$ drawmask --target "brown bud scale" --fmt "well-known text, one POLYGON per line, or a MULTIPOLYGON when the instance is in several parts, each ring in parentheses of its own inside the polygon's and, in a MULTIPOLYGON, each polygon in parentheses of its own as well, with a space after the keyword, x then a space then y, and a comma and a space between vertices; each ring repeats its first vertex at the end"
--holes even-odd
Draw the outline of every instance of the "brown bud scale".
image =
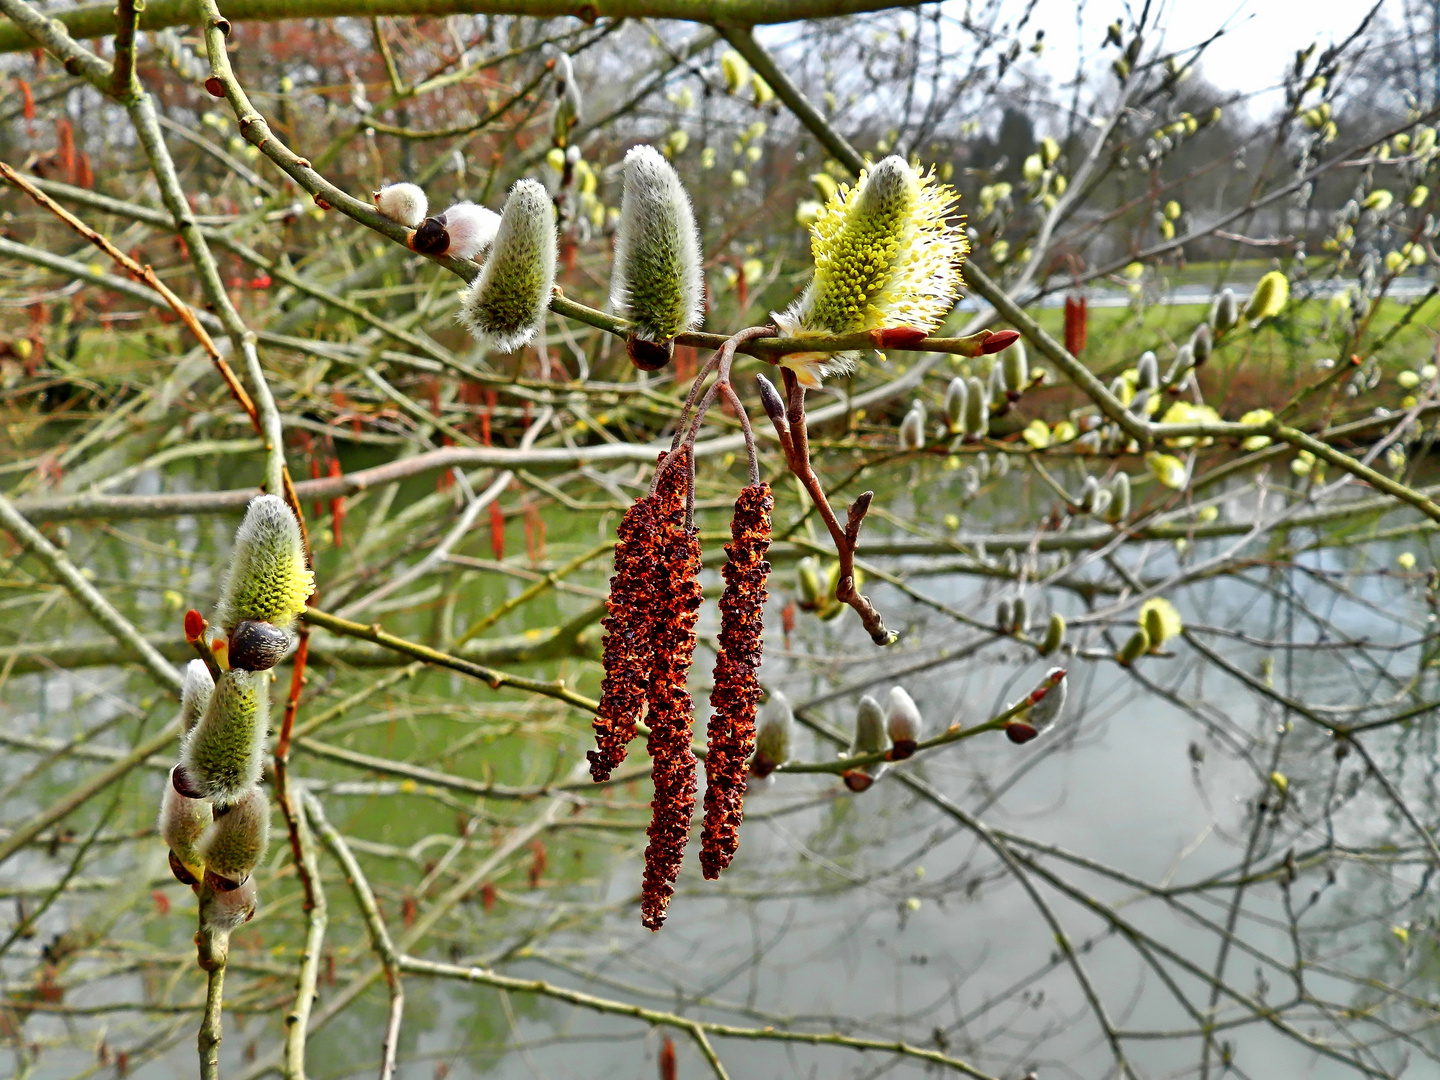
POLYGON ((707 780, 701 862, 705 878, 716 879, 732 860, 738 847, 748 760, 755 747, 757 706, 762 693, 757 674, 762 660, 763 611, 770 565, 764 558, 770 544, 773 501, 769 485, 763 482, 744 488, 737 499, 731 525, 732 541, 726 546, 727 560, 722 572, 726 585, 720 601, 721 625, 710 703, 713 711, 708 725, 707 780))

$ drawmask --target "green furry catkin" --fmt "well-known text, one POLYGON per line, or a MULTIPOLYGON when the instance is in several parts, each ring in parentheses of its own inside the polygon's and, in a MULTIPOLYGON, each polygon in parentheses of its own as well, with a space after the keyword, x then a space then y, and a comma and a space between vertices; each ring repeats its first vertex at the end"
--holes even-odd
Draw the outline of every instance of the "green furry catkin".
POLYGON ((224 675, 212 694, 203 717, 186 737, 182 746, 181 763, 188 779, 197 790, 221 807, 233 804, 259 781, 262 768, 262 754, 269 721, 269 674, 232 670, 224 675))
POLYGON ((702 318, 703 284, 700 243, 690 200, 672 166, 652 147, 641 144, 626 154, 623 191, 611 283, 611 302, 617 313, 633 323, 638 337, 649 342, 664 342, 698 326, 702 318))
POLYGON ((216 817, 200 843, 199 849, 206 871, 237 884, 245 880, 262 859, 268 844, 270 821, 270 808, 268 799, 258 787, 252 787, 237 801, 216 817))
POLYGON ((462 295, 459 319, 473 335, 496 350, 510 353, 529 343, 539 331, 549 305, 554 284, 557 244, 554 208, 545 187, 533 179, 521 179, 511 188, 490 253, 481 272, 462 295))
POLYGON ((314 588, 313 572, 308 568, 298 521, 283 499, 274 495, 261 495, 251 501, 238 531, 230 566, 223 583, 215 620, 229 634, 241 619, 267 622, 282 630, 291 629, 314 588))

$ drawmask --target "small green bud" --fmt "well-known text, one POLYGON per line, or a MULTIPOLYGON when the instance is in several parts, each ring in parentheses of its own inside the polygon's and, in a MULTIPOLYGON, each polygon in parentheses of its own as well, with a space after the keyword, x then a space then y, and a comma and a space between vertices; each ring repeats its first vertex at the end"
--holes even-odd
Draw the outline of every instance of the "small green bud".
POLYGON ((793 711, 787 698, 781 691, 771 691, 760 717, 756 739, 756 750, 751 765, 751 772, 758 777, 765 777, 790 759, 794 725, 793 711))
POLYGON ((673 167, 652 147, 643 145, 632 148, 625 157, 624 183, 611 282, 611 301, 617 313, 634 324, 636 336, 648 342, 663 343, 700 325, 704 293, 699 238, 690 201, 673 167))
POLYGON ((270 808, 268 799, 258 787, 252 787, 236 802, 222 810, 217 810, 214 821, 200 842, 200 852, 207 874, 214 875, 234 884, 244 882, 261 860, 268 845, 270 821, 270 808))
POLYGON ((1246 306, 1244 314, 1247 319, 1256 322, 1278 315, 1283 309, 1288 300, 1289 290, 1288 279, 1279 271, 1272 271, 1262 276, 1246 306))
POLYGON ((1146 630, 1142 627, 1134 632, 1122 648, 1117 658, 1121 664, 1127 667, 1150 650, 1150 641, 1146 630))
POLYGON ((951 435, 963 433, 968 393, 966 379, 956 375, 950 382, 947 388, 944 405, 947 428, 951 435))
POLYGON ((1012 632, 1019 637, 1027 633, 1029 626, 1029 617, 1028 604, 1024 596, 1015 598, 1012 608, 1012 632))
POLYGON ((214 686, 214 681, 205 662, 196 658, 186 665, 182 682, 180 716, 183 733, 188 733, 195 725, 204 713, 214 686))
POLYGON ((481 272, 462 295, 459 318, 471 333, 494 349, 510 353, 529 343, 540 330, 553 293, 557 247, 554 207, 544 186, 533 179, 521 179, 511 188, 491 250, 481 272))
POLYGON ((1210 324, 1217 334, 1222 334, 1236 325, 1239 320, 1238 303, 1232 291, 1227 288, 1222 291, 1213 304, 1210 319, 1210 324))
POLYGON ((1158 608, 1150 608, 1145 611, 1144 628, 1149 642, 1156 644, 1163 642, 1165 638, 1165 630, 1161 613, 1158 608))
POLYGON ((1094 509, 1096 498, 1099 492, 1099 484, 1095 477, 1087 476, 1082 487, 1082 492, 1078 504, 1079 509, 1085 513, 1091 513, 1094 509))
POLYGON ((186 777, 194 789, 223 807, 239 799, 258 782, 262 769, 262 755, 269 719, 268 674, 233 670, 224 675, 212 694, 203 717, 186 737, 182 746, 181 763, 186 777))
POLYGON ((1012 626, 1012 609, 1009 600, 1002 600, 997 603, 995 617, 995 627, 999 633, 1009 633, 1012 626))
POLYGON ((1051 614, 1046 634, 1039 651, 1042 656, 1048 656, 1054 653, 1063 646, 1066 632, 1066 621, 1060 613, 1056 612, 1051 614))
POLYGON ((1001 356, 1001 365, 1007 396, 1012 400, 1018 399, 1029 384, 1028 357, 1023 339, 1017 339, 1001 356))
POLYGON ((1208 324, 1202 323, 1196 329, 1192 337, 1190 344, 1196 367, 1202 364, 1209 358, 1213 348, 1213 340, 1211 330, 1208 324))
POLYGON ((1154 352, 1147 350, 1140 358, 1137 364, 1136 392, 1156 389, 1159 385, 1158 362, 1154 352))
POLYGON ((1111 481, 1109 489, 1113 500, 1103 518, 1112 525, 1118 524, 1128 519, 1130 512, 1131 495, 1128 474, 1120 471, 1111 481))
POLYGON ((728 93, 736 94, 742 91, 749 83, 752 76, 751 68, 745 59, 737 52, 733 50, 727 50, 721 57, 722 72, 728 93))
POLYGON ((818 560, 812 556, 801 559, 797 567, 797 580, 802 602, 809 607, 818 606, 824 598, 818 560))
POLYGON ((222 586, 215 621, 229 633, 244 619, 267 622, 285 632, 291 628, 314 588, 313 572, 308 568, 298 521, 283 499, 275 495, 261 495, 251 501, 237 533, 230 565, 222 586))
POLYGON ((1177 389, 1182 386, 1186 377, 1196 365, 1196 361, 1192 345, 1188 342, 1179 348, 1165 379, 1166 385, 1173 389, 1177 389))
POLYGON ((971 376, 967 381, 967 395, 964 419, 964 434, 967 441, 977 441, 986 437, 989 427, 989 408, 985 385, 977 376, 971 376))

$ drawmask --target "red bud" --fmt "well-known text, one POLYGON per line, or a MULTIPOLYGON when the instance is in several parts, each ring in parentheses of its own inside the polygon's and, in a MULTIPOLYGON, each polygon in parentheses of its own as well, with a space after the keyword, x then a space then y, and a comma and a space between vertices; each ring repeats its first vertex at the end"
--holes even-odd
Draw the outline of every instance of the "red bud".
POLYGON ((1012 722, 1005 727, 1005 733, 1011 742, 1018 745, 1024 744, 1038 736, 1038 731, 1028 723, 1018 722, 1012 722))
POLYGON ((842 773, 842 778, 848 789, 853 792, 858 793, 865 791, 873 784, 874 780, 871 776, 861 770, 850 770, 842 773))
POLYGON ((920 328, 908 326, 899 326, 882 329, 876 332, 877 347, 899 349, 911 348, 928 338, 928 332, 920 328))
POLYGON ((184 631, 187 642, 193 643, 201 640, 207 629, 207 621, 196 609, 189 609, 184 616, 184 631))
POLYGON ((222 81, 218 77, 212 76, 205 80, 204 86, 208 93, 213 97, 220 98, 224 98, 224 90, 222 81))
POLYGON ((1019 332, 1012 330, 1001 330, 990 334, 983 342, 981 346, 981 355, 987 355, 997 353, 1007 348, 1020 338, 1019 332))

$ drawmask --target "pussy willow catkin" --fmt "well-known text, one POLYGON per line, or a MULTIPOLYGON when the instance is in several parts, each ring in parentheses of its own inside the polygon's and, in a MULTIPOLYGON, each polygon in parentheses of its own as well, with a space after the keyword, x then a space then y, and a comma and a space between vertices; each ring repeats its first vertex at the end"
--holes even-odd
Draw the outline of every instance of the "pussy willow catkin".
POLYGON ((770 565, 764 558, 770 544, 773 498, 768 484, 763 482, 744 488, 737 499, 731 525, 732 541, 726 546, 727 561, 722 571, 726 584, 720 601, 721 627, 713 681, 706 764, 707 785, 700 861, 705 878, 716 879, 732 860, 738 847, 738 833, 742 818, 748 760, 755 747, 755 715, 762 692, 757 675, 762 655, 763 611, 770 565))
POLYGON ((647 690, 649 737, 647 745, 652 761, 653 797, 641 897, 642 924, 654 931, 661 927, 678 876, 694 810, 698 765, 691 749, 692 703, 686 684, 696 642, 695 627, 702 592, 698 581, 701 553, 697 532, 686 521, 689 463, 683 453, 658 483, 655 498, 659 533, 658 558, 643 570, 653 596, 655 657, 647 690))
POLYGON ((635 738, 637 722, 645 702, 645 690, 653 666, 654 646, 651 636, 655 598, 650 594, 651 570, 659 557, 658 542, 659 537, 655 497, 643 497, 630 506, 619 526, 607 616, 601 621, 606 633, 603 645, 601 698, 592 723, 597 748, 587 753, 593 780, 603 782, 625 758, 627 744, 635 738))

